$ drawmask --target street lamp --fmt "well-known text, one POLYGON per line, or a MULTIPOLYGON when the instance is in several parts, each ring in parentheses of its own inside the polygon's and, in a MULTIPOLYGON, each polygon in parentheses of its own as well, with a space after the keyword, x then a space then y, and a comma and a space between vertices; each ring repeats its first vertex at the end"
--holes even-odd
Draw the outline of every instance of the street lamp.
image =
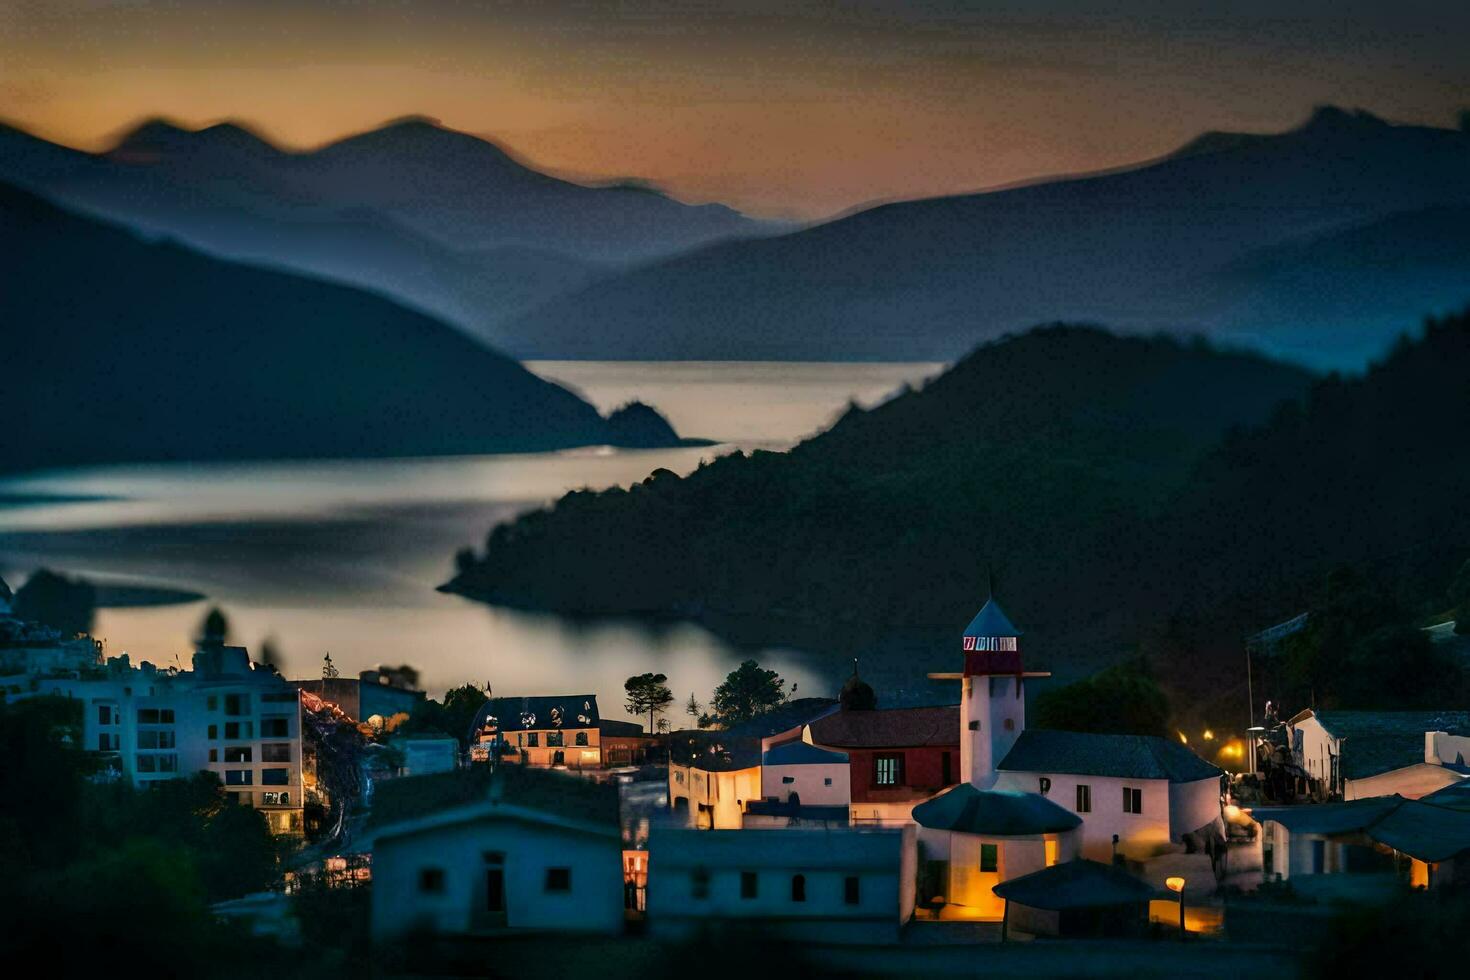
POLYGON ((1187 935, 1185 925, 1185 911, 1183 893, 1186 881, 1184 877, 1178 876, 1171 876, 1166 879, 1165 884, 1168 889, 1179 895, 1179 910, 1180 940, 1184 941, 1187 935))

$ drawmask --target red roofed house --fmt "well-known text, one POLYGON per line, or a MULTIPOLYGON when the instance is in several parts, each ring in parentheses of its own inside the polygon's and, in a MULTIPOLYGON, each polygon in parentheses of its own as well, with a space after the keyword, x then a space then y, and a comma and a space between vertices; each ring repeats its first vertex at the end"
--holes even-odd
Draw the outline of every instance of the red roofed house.
POLYGON ((823 748, 844 752, 849 756, 851 793, 850 820, 853 825, 899 826, 912 822, 912 807, 960 781, 960 706, 954 705, 924 707, 841 711, 807 724, 802 739, 823 748))

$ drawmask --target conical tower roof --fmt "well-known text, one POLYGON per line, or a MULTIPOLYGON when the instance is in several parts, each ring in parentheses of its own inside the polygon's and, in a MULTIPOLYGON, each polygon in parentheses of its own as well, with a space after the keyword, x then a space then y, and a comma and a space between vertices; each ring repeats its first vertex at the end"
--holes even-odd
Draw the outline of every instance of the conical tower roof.
POLYGON ((1021 632, 1009 619, 992 595, 972 620, 963 633, 964 637, 1019 637, 1021 632))

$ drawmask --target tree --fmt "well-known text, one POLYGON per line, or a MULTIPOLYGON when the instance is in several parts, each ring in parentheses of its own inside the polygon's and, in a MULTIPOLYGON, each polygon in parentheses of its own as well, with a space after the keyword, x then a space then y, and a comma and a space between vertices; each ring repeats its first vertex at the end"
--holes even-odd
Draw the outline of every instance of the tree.
POLYGON ((18 618, 43 624, 66 634, 90 632, 94 619, 96 600, 95 588, 85 580, 68 578, 46 569, 39 569, 30 576, 13 598, 13 611, 18 618))
POLYGON ((715 717, 726 727, 743 722, 776 708, 787 700, 784 691, 785 682, 775 671, 762 669, 755 660, 746 660, 715 689, 712 703, 715 717))
POLYGON ((228 642, 230 632, 227 617, 218 606, 210 608, 200 623, 198 642, 200 646, 222 646, 228 642))
POLYGON ((489 700, 483 687, 469 682, 447 690, 443 701, 444 717, 449 732, 459 740, 463 749, 471 735, 470 730, 483 705, 489 700))
POLYGON ((1153 677, 1146 662, 1140 659, 1110 667, 1089 678, 1037 695, 1031 725, 1036 728, 1098 733, 1151 735, 1162 736, 1166 734, 1170 708, 1167 698, 1153 677))
POLYGON ((652 672, 630 677, 625 681, 626 702, 625 707, 629 713, 638 716, 647 713, 649 717, 649 733, 655 730, 654 716, 666 710, 674 701, 674 696, 666 683, 667 679, 665 674, 652 672))
POLYGON ((695 695, 692 691, 684 707, 684 712, 694 719, 697 726, 700 722, 700 719, 703 706, 697 700, 695 695))
POLYGON ((256 659, 258 665, 272 673, 279 675, 280 671, 281 658, 276 639, 272 636, 268 636, 260 644, 256 659))

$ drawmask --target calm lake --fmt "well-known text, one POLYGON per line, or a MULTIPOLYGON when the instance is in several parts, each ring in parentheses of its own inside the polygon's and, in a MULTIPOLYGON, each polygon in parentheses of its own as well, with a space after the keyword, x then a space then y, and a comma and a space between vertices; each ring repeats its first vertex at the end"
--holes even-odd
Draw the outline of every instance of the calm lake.
MULTIPOLYGON (((531 455, 349 461, 116 466, 49 472, 0 480, 0 571, 14 587, 38 566, 106 581, 139 582, 205 593, 207 602, 99 611, 95 631, 109 654, 187 666, 195 627, 210 602, 227 611, 235 641, 253 647, 273 636, 289 676, 315 676, 327 651, 345 676, 380 663, 416 665, 431 695, 464 681, 490 684, 498 695, 595 693, 606 717, 622 717, 622 681, 632 673, 663 671, 681 704, 692 691, 701 702, 743 655, 696 625, 650 627, 630 621, 582 625, 551 616, 487 607, 433 591, 450 573, 456 548, 481 542, 494 524, 576 488, 628 485, 661 466, 685 474, 704 459, 742 448, 783 448, 830 423, 851 399, 868 406, 941 370, 937 363, 535 362, 530 369, 578 390, 604 412, 636 397, 659 407, 682 435, 719 440, 712 447, 630 451, 597 448, 531 455)), ((841 680, 795 650, 771 649, 753 655, 799 686, 798 694, 829 695, 841 680)))

